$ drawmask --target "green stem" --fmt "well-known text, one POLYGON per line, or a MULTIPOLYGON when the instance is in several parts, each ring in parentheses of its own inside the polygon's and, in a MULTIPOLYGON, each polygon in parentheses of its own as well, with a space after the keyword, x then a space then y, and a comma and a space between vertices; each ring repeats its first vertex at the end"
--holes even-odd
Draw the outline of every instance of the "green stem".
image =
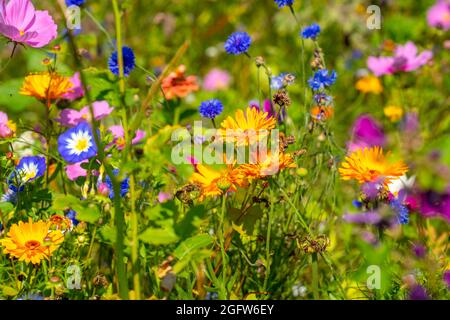
MULTIPOLYGON (((263 291, 267 291, 267 287, 270 273, 271 269, 271 257, 270 250, 271 234, 272 222, 274 210, 274 205, 272 204, 270 207, 270 211, 268 215, 268 224, 267 228, 266 245, 265 251, 266 255, 266 269, 264 282, 263 291)), ((272 203, 273 203, 274 195, 272 189, 271 192, 271 196, 270 198, 272 203)))
POLYGON ((224 229, 224 223, 226 208, 226 192, 222 197, 222 203, 220 219, 220 223, 218 233, 221 248, 222 260, 222 286, 223 286, 222 290, 224 297, 222 298, 227 298, 226 283, 227 260, 226 252, 225 250, 224 229))
POLYGON ((319 279, 318 268, 317 257, 317 253, 312 253, 312 277, 313 295, 315 300, 319 300, 320 299, 319 294, 319 279))

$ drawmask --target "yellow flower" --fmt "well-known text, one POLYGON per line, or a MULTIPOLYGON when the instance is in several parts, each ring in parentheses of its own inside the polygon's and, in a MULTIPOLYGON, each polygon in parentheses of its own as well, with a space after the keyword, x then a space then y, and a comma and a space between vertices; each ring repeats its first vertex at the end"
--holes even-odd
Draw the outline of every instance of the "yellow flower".
POLYGON ((274 156, 269 152, 268 153, 256 159, 256 163, 252 164, 245 164, 241 165, 238 169, 250 180, 256 179, 260 179, 269 176, 274 175, 284 169, 289 168, 295 168, 296 166, 293 159, 291 155, 280 152, 278 157, 274 156))
POLYGON ((372 75, 368 75, 368 76, 363 77, 357 81, 355 85, 356 89, 364 93, 370 93, 379 94, 383 92, 383 87, 380 80, 376 77, 372 75))
POLYGON ((359 183, 374 182, 382 182, 385 187, 393 180, 403 175, 408 171, 408 167, 403 161, 391 162, 386 158, 381 147, 374 147, 370 148, 358 149, 345 158, 345 162, 342 163, 339 171, 343 180, 356 179, 359 183))
POLYGON ((384 113, 387 118, 392 122, 397 122, 402 118, 403 114, 403 110, 401 107, 395 106, 388 106, 384 108, 384 113))
POLYGON ((222 128, 217 131, 224 141, 231 142, 235 142, 239 145, 249 145, 267 138, 269 131, 275 127, 276 121, 274 117, 268 117, 268 113, 264 112, 261 112, 255 108, 248 107, 245 113, 241 110, 237 110, 235 114, 235 118, 229 117, 221 123, 222 128))
POLYGON ((20 222, 11 226, 6 238, 0 240, 0 243, 4 248, 3 252, 19 259, 19 261, 24 261, 27 263, 39 264, 44 259, 49 259, 53 252, 57 249, 64 239, 63 234, 59 230, 51 231, 49 229, 49 224, 43 221, 39 221, 34 224, 30 218, 28 223, 20 222))
POLYGON ((225 192, 236 191, 238 186, 245 187, 247 183, 245 178, 241 172, 237 169, 233 169, 233 165, 227 165, 226 169, 221 171, 217 171, 201 164, 196 164, 196 172, 191 176, 190 181, 191 182, 198 185, 201 189, 201 194, 199 200, 202 201, 205 197, 222 195, 225 192))
POLYGON ((58 74, 54 72, 44 72, 40 73, 37 73, 26 76, 20 92, 21 95, 32 96, 47 103, 48 106, 51 102, 61 98, 64 95, 71 92, 73 85, 69 78, 58 74))

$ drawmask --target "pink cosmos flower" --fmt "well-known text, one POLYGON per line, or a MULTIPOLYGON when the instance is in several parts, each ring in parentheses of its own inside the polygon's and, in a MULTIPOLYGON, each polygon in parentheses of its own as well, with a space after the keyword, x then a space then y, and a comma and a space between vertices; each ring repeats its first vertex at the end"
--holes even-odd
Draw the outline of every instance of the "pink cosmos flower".
MULTIPOLYGON (((60 118, 56 119, 62 125, 66 127, 74 127, 82 122, 90 121, 90 113, 89 106, 84 106, 80 111, 73 109, 66 109, 62 110, 60 114, 60 118)), ((107 101, 97 101, 92 104, 94 111, 94 115, 96 122, 104 118, 110 114, 114 110, 109 105, 107 101)))
POLYGON ((347 145, 349 152, 353 152, 357 149, 361 149, 367 147, 380 146, 384 146, 386 142, 385 135, 383 129, 379 123, 375 119, 369 115, 363 114, 357 118, 353 125, 352 132, 352 139, 347 145))
POLYGON ((158 202, 163 203, 171 199, 172 199, 172 195, 170 193, 164 192, 159 192, 158 197, 158 202))
POLYGON ((433 56, 432 51, 426 50, 419 54, 417 48, 413 42, 407 42, 406 44, 397 46, 393 57, 378 57, 370 56, 367 61, 368 69, 373 72, 376 76, 380 76, 389 74, 393 74, 397 72, 410 72, 415 70, 426 64, 433 56))
POLYGON ((450 0, 438 0, 435 5, 430 8, 427 13, 427 18, 428 24, 432 27, 438 28, 447 31, 450 29, 450 0))
POLYGON ((57 35, 57 26, 51 16, 45 11, 36 10, 30 0, 0 0, 0 33, 14 42, 21 43, 37 48, 43 47, 51 42, 57 35))
POLYGON ((15 132, 15 124, 11 121, 8 119, 8 115, 6 113, 2 112, 0 112, 0 138, 8 138, 14 136, 15 132))
MULTIPOLYGON (((115 139, 114 139, 113 143, 117 145, 118 149, 121 150, 125 147, 125 142, 124 135, 125 135, 123 127, 120 125, 116 125, 112 126, 108 129, 113 135, 115 139)), ((132 140, 132 145, 138 144, 139 143, 144 139, 146 135, 145 131, 141 130, 137 130, 133 139, 132 140)))
POLYGON ((62 96, 65 100, 73 101, 80 98, 84 96, 84 91, 81 83, 80 76, 79 72, 76 72, 70 79, 73 85, 71 89, 71 92, 69 92, 62 96))
POLYGON ((207 91, 217 91, 225 89, 229 86, 231 79, 231 77, 228 72, 217 68, 214 68, 206 75, 204 79, 203 88, 207 91))

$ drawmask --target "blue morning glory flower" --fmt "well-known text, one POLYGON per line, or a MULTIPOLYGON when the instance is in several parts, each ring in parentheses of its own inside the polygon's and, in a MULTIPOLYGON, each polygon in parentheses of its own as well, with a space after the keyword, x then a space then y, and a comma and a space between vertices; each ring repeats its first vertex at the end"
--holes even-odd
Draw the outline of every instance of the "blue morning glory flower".
POLYGON ((232 34, 231 34, 225 43, 224 47, 227 53, 229 54, 238 55, 244 53, 246 53, 250 46, 252 41, 250 36, 245 32, 236 32, 232 34))
POLYGON ((301 32, 301 36, 306 39, 316 39, 318 35, 319 35, 321 30, 320 26, 316 23, 313 24, 307 27, 301 32))
POLYGON ((58 141, 58 150, 64 160, 71 163, 75 163, 83 161, 95 156, 97 153, 97 147, 95 143, 91 128, 86 122, 82 122, 75 127, 68 130, 59 136, 58 141))
MULTIPOLYGON (((135 67, 135 56, 133 50, 130 48, 126 46, 122 47, 123 58, 124 76, 128 77, 131 72, 135 67)), ((119 76, 119 75, 118 53, 116 49, 116 51, 114 51, 110 57, 108 62, 110 71, 114 74, 114 75, 119 76)))
POLYGON ((34 180, 39 177, 43 176, 46 170, 46 162, 44 157, 36 156, 28 156, 22 158, 19 163, 11 174, 8 180, 9 189, 15 192, 22 190, 24 184, 34 180))
POLYGON ((213 119, 219 115, 223 112, 224 108, 223 104, 218 100, 216 99, 213 99, 202 102, 199 108, 199 111, 202 117, 213 119))
POLYGON ((281 8, 285 6, 289 6, 293 5, 294 1, 295 0, 274 0, 276 4, 277 4, 279 8, 281 8))
POLYGON ((313 77, 311 77, 308 81, 309 84, 311 88, 315 91, 317 91, 326 87, 328 87, 332 85, 336 82, 337 77, 337 73, 333 70, 329 76, 329 71, 325 69, 321 69, 316 72, 313 77))

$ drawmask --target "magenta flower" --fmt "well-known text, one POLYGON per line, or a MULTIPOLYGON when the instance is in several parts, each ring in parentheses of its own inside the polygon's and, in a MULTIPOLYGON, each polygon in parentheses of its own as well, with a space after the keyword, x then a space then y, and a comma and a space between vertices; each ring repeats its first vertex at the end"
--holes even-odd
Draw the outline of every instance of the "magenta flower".
MULTIPOLYGON (((108 130, 109 131, 113 134, 114 138, 114 139, 113 143, 117 145, 118 149, 121 150, 125 147, 124 132, 124 128, 120 125, 113 125, 115 126, 111 126, 108 130)), ((141 130, 137 130, 134 137, 131 142, 133 146, 134 145, 139 143, 144 139, 146 135, 145 131, 141 130)))
POLYGON ((84 92, 80 78, 80 76, 79 72, 76 72, 70 79, 73 85, 70 92, 69 92, 62 96, 64 100, 65 99, 71 101, 73 101, 80 98, 84 96, 84 92))
POLYGON ((204 79, 203 88, 207 91, 217 91, 225 89, 228 87, 231 81, 231 77, 228 72, 220 69, 214 68, 206 75, 204 79))
POLYGON ((172 199, 172 194, 165 192, 159 192, 158 197, 158 201, 159 203, 163 203, 167 201, 172 199))
POLYGON ((57 26, 51 16, 45 11, 36 10, 30 0, 0 0, 0 33, 15 43, 22 43, 37 48, 43 47, 51 42, 57 35, 57 26))
POLYGON ((356 120, 353 126, 352 131, 352 141, 348 143, 348 148, 350 152, 352 152, 357 149, 361 148, 377 146, 382 146, 386 143, 386 139, 383 130, 381 126, 374 118, 369 115, 360 115, 356 120))
POLYGON ((433 56, 432 51, 426 50, 419 54, 417 48, 413 42, 407 42, 406 44, 397 46, 394 57, 378 57, 370 56, 367 61, 368 69, 377 76, 392 74, 399 72, 410 72, 416 70, 427 63, 433 56))
MULTIPOLYGON (((83 122, 90 121, 90 113, 89 106, 84 106, 80 111, 73 109, 66 109, 62 110, 60 114, 60 118, 56 119, 62 125, 66 127, 76 127, 79 123, 83 122)), ((109 106, 108 102, 104 101, 97 101, 92 104, 94 111, 94 117, 96 121, 98 121, 104 118, 110 114, 113 110, 113 108, 109 106)))
POLYGON ((432 27, 438 28, 447 31, 450 29, 450 0, 438 0, 435 5, 430 8, 427 13, 427 18, 428 24, 432 27))

